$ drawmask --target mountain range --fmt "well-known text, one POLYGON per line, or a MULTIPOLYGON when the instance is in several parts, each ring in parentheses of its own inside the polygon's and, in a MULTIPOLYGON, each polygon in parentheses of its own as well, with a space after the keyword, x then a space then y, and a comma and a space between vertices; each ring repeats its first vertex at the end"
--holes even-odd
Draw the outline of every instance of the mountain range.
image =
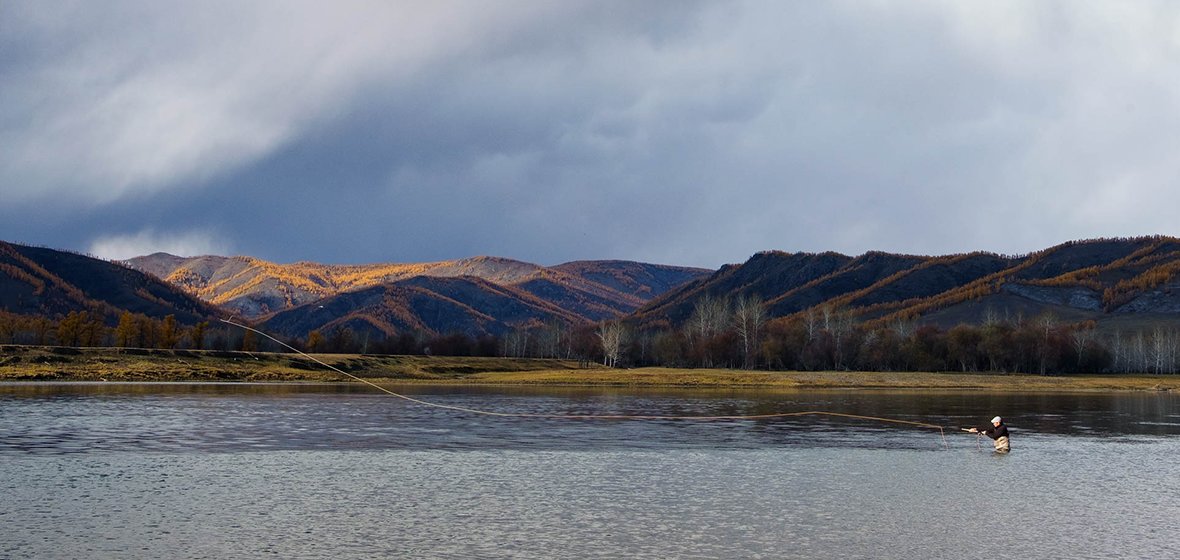
POLYGON ((278 264, 247 256, 181 257, 159 253, 115 263, 71 252, 0 242, 0 311, 21 315, 61 316, 71 311, 92 311, 112 322, 123 310, 155 317, 173 315, 184 324, 226 315, 248 319, 277 334, 296 337, 340 327, 388 335, 407 332, 501 335, 512 330, 556 323, 575 326, 619 317, 640 327, 676 327, 688 321, 704 298, 730 301, 751 296, 764 303, 769 318, 786 318, 833 309, 868 324, 925 323, 949 327, 961 322, 982 323, 998 317, 1032 317, 1048 313, 1062 321, 1092 321, 1104 328, 1134 328, 1180 318, 1180 240, 1170 237, 1146 237, 1073 241, 1025 255, 1002 255, 984 252, 937 256, 906 255, 873 251, 854 257, 832 252, 814 253, 766 251, 718 270, 619 261, 577 261, 549 267, 503 258, 483 257, 427 263, 352 265, 328 265, 308 262, 278 264))
POLYGON ((1070 322, 1093 321, 1106 328, 1134 328, 1154 322, 1180 319, 1180 239, 1157 236, 1120 239, 1101 239, 1069 242, 1020 257, 981 252, 933 257, 870 252, 854 258, 836 253, 786 253, 772 250, 755 255, 744 264, 727 266, 705 279, 690 282, 653 300, 632 316, 638 324, 684 323, 702 297, 733 298, 750 295, 764 302, 769 317, 788 317, 823 308, 843 312, 871 325, 903 321, 950 327, 958 323, 979 324, 1002 316, 1012 320, 1050 314, 1057 320, 1070 322))
POLYGON ((271 332, 292 336, 304 336, 312 330, 326 331, 347 327, 358 333, 370 332, 386 336, 408 331, 441 334, 460 332, 471 335, 499 335, 511 330, 556 322, 566 325, 592 323, 629 314, 670 289, 711 273, 704 269, 649 264, 625 261, 577 261, 549 267, 498 257, 477 257, 451 261, 403 264, 329 265, 307 262, 279 264, 250 257, 205 256, 188 258, 159 253, 127 260, 127 266, 151 274, 233 314, 260 322, 271 332))

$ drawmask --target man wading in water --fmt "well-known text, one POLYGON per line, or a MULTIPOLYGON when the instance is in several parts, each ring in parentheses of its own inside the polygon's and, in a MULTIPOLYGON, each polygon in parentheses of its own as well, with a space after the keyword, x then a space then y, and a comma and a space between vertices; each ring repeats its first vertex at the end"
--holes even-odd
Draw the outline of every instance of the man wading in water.
POLYGON ((994 440, 994 445, 996 453, 1007 453, 1010 451, 1009 434, 1007 426, 1003 424, 1002 420, 998 415, 991 420, 991 427, 986 426, 979 428, 972 427, 967 431, 971 433, 981 433, 988 436, 994 440))

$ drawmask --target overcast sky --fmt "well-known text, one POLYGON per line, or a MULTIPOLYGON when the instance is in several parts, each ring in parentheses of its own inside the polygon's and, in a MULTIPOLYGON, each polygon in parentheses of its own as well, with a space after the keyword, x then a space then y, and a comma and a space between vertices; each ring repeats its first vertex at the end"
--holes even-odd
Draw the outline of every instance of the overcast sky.
POLYGON ((620 259, 715 268, 765 250, 942 254, 984 250, 1017 255, 1076 239, 1180 232, 1180 2, 1095 1, 875 2, 440 1, 418 2, 6 2, 0 3, 0 239, 123 259, 162 250, 179 255, 244 254, 279 262, 306 260, 328 263, 422 262, 492 254, 547 265, 582 259, 620 259))

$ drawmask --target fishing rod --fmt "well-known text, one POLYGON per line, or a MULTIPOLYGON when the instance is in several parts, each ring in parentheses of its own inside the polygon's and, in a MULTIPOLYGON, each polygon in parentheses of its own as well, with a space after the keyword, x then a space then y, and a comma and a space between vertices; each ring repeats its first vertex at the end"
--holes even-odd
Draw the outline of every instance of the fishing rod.
POLYGON ((960 428, 963 432, 976 434, 977 451, 982 451, 982 432, 980 432, 976 429, 960 428))
POLYGON ((226 319, 219 319, 225 323, 258 334, 326 368, 394 397, 425 406, 479 415, 501 417, 586 420, 680 420, 711 421, 765 419, 804 416, 826 416, 868 420, 938 429, 945 448, 949 449, 943 426, 915 421, 824 411, 808 411, 745 415, 700 415, 696 416, 676 415, 595 414, 552 414, 491 411, 438 403, 422 400, 399 393, 326 363, 258 329, 226 319))

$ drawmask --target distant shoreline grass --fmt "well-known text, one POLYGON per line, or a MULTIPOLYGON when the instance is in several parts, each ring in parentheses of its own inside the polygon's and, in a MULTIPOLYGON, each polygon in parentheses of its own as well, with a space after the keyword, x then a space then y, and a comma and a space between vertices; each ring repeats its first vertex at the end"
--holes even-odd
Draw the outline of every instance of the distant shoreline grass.
POLYGON ((630 370, 610 370, 503 372, 480 373, 461 380, 466 383, 537 385, 663 387, 740 388, 811 389, 979 389, 1005 391, 1180 391, 1180 376, 1134 375, 1089 375, 1051 377, 1019 374, 976 374, 945 372, 874 372, 848 371, 782 372, 712 369, 641 368, 630 370))
MULTIPOLYGON (((743 370, 655 368, 611 369, 595 365, 584 367, 575 360, 323 354, 314 358, 358 377, 377 383, 432 383, 478 385, 582 386, 777 389, 926 389, 1024 391, 1180 391, 1180 375, 1085 375, 1052 377, 1016 374, 901 372, 776 372, 743 370)), ((224 382, 349 382, 350 378, 297 354, 278 353, 54 347, 0 345, 0 381, 224 382)))

